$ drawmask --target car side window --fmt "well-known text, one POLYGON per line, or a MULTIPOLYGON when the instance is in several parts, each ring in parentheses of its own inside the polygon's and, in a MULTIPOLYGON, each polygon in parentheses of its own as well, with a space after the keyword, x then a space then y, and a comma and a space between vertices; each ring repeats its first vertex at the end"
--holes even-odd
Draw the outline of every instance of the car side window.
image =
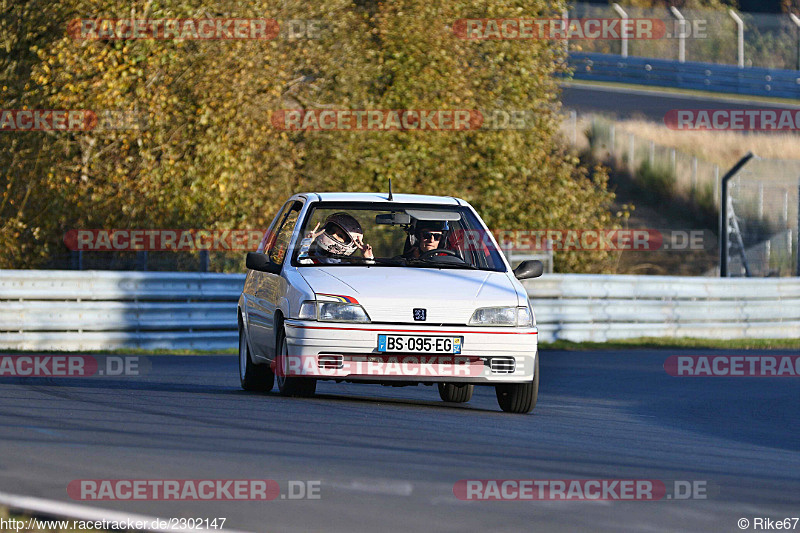
POLYGON ((286 255, 294 228, 296 224, 303 204, 297 200, 287 207, 281 218, 276 226, 275 232, 275 236, 269 249, 266 253, 268 254, 272 262, 279 265, 283 263, 286 255))

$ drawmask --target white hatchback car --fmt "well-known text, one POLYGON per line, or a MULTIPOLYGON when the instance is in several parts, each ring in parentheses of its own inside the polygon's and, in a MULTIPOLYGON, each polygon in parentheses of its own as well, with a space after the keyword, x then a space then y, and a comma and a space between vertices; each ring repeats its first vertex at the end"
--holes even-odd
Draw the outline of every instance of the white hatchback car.
POLYGON ((527 413, 534 408, 538 397, 539 367, 535 318, 521 280, 542 274, 541 262, 524 261, 513 272, 481 218, 469 204, 458 198, 399 194, 383 194, 357 193, 305 193, 292 196, 274 219, 258 250, 247 255, 247 278, 238 306, 240 380, 244 390, 271 391, 276 377, 281 394, 307 396, 314 394, 317 381, 377 383, 395 386, 437 384, 441 399, 448 402, 468 402, 476 385, 494 385, 500 407, 506 412, 527 413))

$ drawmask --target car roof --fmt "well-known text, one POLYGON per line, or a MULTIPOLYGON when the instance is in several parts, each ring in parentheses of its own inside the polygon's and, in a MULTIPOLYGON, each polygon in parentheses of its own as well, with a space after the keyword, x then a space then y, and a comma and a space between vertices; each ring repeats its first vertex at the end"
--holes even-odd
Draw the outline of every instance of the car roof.
POLYGON ((312 200, 315 195, 317 201, 336 202, 383 202, 390 204, 393 202, 411 204, 462 205, 466 203, 454 197, 408 194, 393 194, 393 201, 389 202, 387 193, 340 192, 316 192, 300 194, 312 200))

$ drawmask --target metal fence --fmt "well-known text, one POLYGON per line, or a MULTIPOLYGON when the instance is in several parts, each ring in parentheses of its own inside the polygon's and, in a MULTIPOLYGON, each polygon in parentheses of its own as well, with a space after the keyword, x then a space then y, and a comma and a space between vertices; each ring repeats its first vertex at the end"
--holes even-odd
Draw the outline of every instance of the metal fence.
MULTIPOLYGON (((214 350, 237 347, 236 305, 245 277, 240 274, 44 271, 0 270, 0 350, 103 350, 132 348, 214 350)), ((800 279, 727 279, 674 277, 555 274, 524 282, 534 307, 542 342, 555 340, 594 341, 641 337, 759 338, 800 338, 800 279)))
POLYGON ((620 19, 624 15, 630 18, 659 19, 663 25, 665 33, 661 38, 637 40, 572 40, 566 42, 569 52, 595 52, 672 60, 702 62, 779 69, 800 69, 800 20, 787 14, 768 14, 742 13, 725 8, 714 10, 705 9, 645 8, 626 6, 622 8, 609 4, 604 5, 575 3, 566 14, 569 19, 589 18, 620 19))
MULTIPOLYGON (((730 276, 745 276, 745 263, 750 274, 755 277, 800 275, 798 264, 798 212, 800 200, 800 160, 782 160, 754 158, 730 181, 729 188, 737 228, 742 240, 740 247, 737 238, 731 240, 735 245, 730 254, 730 276)), ((591 116, 588 127, 594 149, 601 151, 600 157, 611 157, 626 167, 636 179, 642 179, 644 164, 651 172, 669 182, 647 183, 644 186, 670 188, 672 193, 682 195, 698 205, 710 209, 719 210, 721 194, 720 180, 727 168, 637 135, 602 117, 591 116)))

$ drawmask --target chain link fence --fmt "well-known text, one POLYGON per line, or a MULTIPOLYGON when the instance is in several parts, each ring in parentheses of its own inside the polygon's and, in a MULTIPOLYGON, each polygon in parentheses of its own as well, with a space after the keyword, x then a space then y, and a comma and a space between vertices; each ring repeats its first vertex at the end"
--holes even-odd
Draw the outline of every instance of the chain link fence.
POLYGON ((758 277, 799 275, 797 257, 798 213, 798 188, 800 184, 800 161, 756 159, 750 161, 729 183, 732 212, 735 222, 729 232, 731 244, 729 252, 729 271, 731 276, 742 276, 748 274, 758 277), (741 241, 734 235, 738 231, 741 236, 741 241))
MULTIPOLYGON (((756 157, 749 161, 739 173, 729 181, 729 190, 732 219, 729 223, 729 276, 800 276, 798 261, 798 203, 800 199, 800 160, 760 159, 756 157)), ((573 115, 567 121, 569 132, 580 124, 585 125, 590 144, 596 155, 603 159, 614 160, 626 168, 642 186, 660 197, 681 195, 702 208, 719 213, 721 204, 721 178, 735 161, 724 167, 626 131, 610 120, 595 115, 578 122, 573 115)))

